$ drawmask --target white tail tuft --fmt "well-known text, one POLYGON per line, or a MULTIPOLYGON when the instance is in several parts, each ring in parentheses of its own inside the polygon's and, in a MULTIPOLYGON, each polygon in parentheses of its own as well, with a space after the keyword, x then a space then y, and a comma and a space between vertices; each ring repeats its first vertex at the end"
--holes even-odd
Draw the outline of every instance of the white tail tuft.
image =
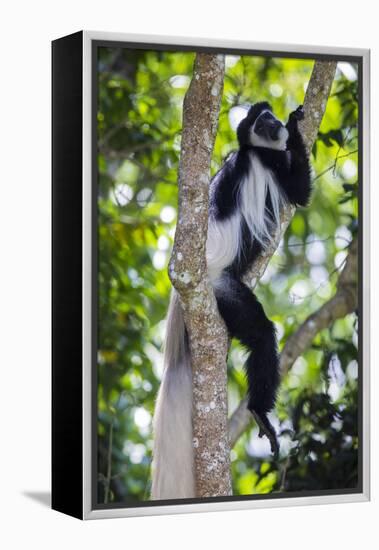
POLYGON ((154 440, 152 473, 152 490, 151 499, 160 500, 180 498, 190 498, 195 496, 194 469, 192 434, 192 376, 188 344, 187 346, 183 315, 177 294, 172 291, 167 320, 164 365, 164 371, 156 403, 154 417, 154 440))

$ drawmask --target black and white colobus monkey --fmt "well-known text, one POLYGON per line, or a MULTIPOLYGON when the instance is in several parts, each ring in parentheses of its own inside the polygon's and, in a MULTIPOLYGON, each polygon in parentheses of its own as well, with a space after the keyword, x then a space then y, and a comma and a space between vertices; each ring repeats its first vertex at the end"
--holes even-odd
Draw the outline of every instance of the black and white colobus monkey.
MULTIPOLYGON (((256 257, 270 242, 276 226, 280 223, 279 215, 282 204, 287 202, 304 206, 308 203, 311 191, 310 169, 308 157, 297 123, 304 117, 302 106, 291 113, 286 127, 275 117, 269 104, 262 101, 250 107, 245 118, 239 124, 237 130, 239 150, 232 154, 211 181, 208 235, 206 250, 209 279, 213 286, 219 310, 231 336, 238 339, 250 352, 245 365, 248 383, 248 407, 260 420, 268 432, 275 434, 266 414, 274 407, 279 381, 279 362, 275 329, 255 296, 242 281, 243 276, 256 257)), ((177 295, 173 290, 168 314, 163 377, 157 400, 154 418, 154 438, 152 499, 190 498, 195 496, 193 459, 192 424, 192 383, 189 350, 183 318, 177 295)))

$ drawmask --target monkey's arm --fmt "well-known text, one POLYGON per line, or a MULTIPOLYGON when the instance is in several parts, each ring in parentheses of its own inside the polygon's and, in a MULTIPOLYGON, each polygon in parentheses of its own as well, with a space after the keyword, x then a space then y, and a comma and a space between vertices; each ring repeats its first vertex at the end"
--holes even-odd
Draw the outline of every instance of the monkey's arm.
POLYGON ((295 111, 290 114, 289 119, 286 126, 289 133, 289 137, 287 143, 287 151, 289 166, 288 172, 282 175, 284 176, 280 181, 290 201, 295 204, 302 206, 306 206, 309 201, 311 193, 311 183, 309 159, 303 140, 298 127, 298 121, 304 118, 303 106, 299 106, 295 111))
POLYGON ((298 121, 302 119, 304 115, 302 105, 290 115, 286 128, 289 134, 286 151, 276 150, 265 148, 256 148, 257 153, 263 165, 274 173, 279 184, 287 196, 289 201, 295 205, 306 206, 309 202, 311 191, 311 186, 310 169, 308 155, 304 145, 302 137, 298 128, 298 121))

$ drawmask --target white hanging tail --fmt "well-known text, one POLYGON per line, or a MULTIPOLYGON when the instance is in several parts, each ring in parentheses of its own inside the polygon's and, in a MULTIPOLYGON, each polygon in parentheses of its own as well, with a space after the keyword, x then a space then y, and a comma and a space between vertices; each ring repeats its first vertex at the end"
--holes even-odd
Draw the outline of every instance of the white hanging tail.
POLYGON ((192 438, 192 375, 188 345, 186 340, 185 327, 183 316, 177 293, 173 289, 168 311, 164 359, 164 371, 156 403, 153 423, 154 433, 152 488, 151 499, 160 500, 179 498, 191 498, 195 496, 194 465, 192 438))

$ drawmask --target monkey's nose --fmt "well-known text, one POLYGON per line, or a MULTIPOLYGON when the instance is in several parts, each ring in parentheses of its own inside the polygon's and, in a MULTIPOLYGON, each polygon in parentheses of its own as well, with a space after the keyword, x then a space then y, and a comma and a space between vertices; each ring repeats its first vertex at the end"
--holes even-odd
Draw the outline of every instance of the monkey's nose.
POLYGON ((282 126, 280 123, 276 122, 277 123, 274 123, 270 129, 270 138, 273 140, 277 140, 279 136, 279 132, 282 126))

